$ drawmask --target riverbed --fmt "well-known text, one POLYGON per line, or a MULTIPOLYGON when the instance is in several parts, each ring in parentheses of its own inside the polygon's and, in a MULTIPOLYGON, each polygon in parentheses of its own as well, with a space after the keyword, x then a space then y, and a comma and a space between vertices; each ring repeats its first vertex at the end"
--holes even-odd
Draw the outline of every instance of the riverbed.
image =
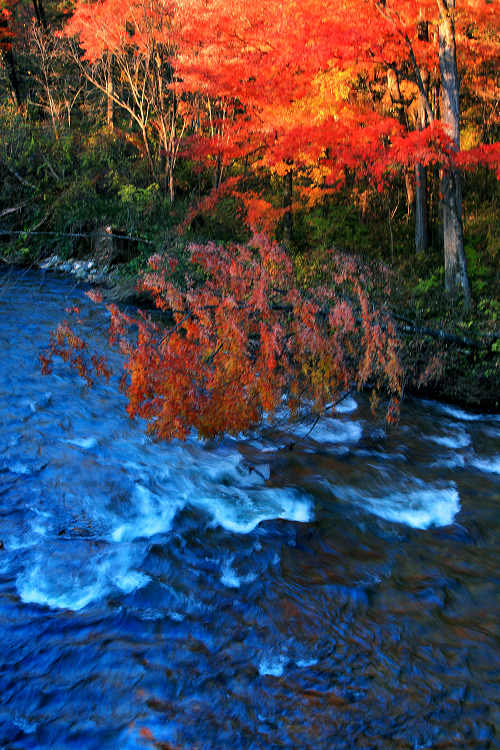
POLYGON ((159 445, 146 436, 143 423, 127 418, 125 397, 116 390, 122 362, 113 354, 114 378, 91 389, 57 361, 50 376, 41 376, 38 359, 65 308, 78 305, 84 329, 99 352, 106 348, 106 312, 92 304, 72 280, 37 271, 8 271, 0 276, 0 698, 0 747, 14 750, 82 748, 100 750, 158 747, 187 749, 314 748, 330 750, 500 747, 500 622, 498 557, 500 546, 500 416, 470 413, 436 402, 407 400, 399 424, 389 429, 372 415, 365 399, 357 393, 343 401, 334 417, 322 420, 309 435, 308 426, 284 424, 246 436, 205 444, 194 439, 159 445))

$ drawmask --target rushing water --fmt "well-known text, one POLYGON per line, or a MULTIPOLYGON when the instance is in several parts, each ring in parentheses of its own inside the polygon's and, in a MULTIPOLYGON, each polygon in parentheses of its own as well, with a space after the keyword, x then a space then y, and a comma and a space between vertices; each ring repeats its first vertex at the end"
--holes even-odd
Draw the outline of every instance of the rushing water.
POLYGON ((144 436, 143 425, 129 421, 115 382, 88 390, 76 375, 56 365, 52 376, 41 377, 37 359, 65 306, 80 304, 83 322, 99 347, 107 319, 69 281, 32 272, 11 272, 0 277, 0 631, 0 748, 27 750, 31 748, 146 748, 152 735, 163 748, 324 748, 330 750, 397 748, 492 748, 500 746, 499 572, 500 420, 429 402, 407 402, 399 425, 387 432, 374 421, 361 397, 347 399, 335 419, 323 420, 307 438, 303 427, 265 433, 245 441, 227 439, 215 446, 194 441, 157 445, 144 436))

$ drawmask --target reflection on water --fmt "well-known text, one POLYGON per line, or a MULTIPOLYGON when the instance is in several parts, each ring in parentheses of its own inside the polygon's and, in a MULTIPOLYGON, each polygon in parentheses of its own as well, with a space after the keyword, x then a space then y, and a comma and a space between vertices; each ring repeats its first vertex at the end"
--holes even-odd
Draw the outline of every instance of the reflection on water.
POLYGON ((305 426, 268 430, 246 441, 227 439, 218 444, 185 443, 155 444, 145 437, 140 423, 130 423, 114 382, 89 391, 76 375, 58 367, 45 379, 38 372, 38 357, 63 307, 79 303, 84 323, 99 347, 104 341, 105 317, 66 280, 19 272, 0 277, 0 541, 0 622, 3 645, 0 655, 0 746, 8 748, 145 748, 149 732, 166 747, 191 748, 498 748, 500 655, 499 648, 499 419, 429 402, 406 403, 399 425, 387 432, 373 420, 362 397, 346 399, 335 418, 322 421, 309 435, 305 426))

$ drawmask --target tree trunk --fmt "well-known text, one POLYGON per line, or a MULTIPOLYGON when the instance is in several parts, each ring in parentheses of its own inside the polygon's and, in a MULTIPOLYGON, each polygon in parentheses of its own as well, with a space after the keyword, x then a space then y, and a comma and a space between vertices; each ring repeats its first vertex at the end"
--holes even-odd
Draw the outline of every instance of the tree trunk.
POLYGON ((214 185, 215 189, 218 189, 221 183, 222 179, 222 156, 220 152, 217 155, 216 162, 214 180, 214 185))
POLYGON ((291 167, 285 176, 285 183, 284 206, 285 210, 284 217, 284 227, 283 236, 286 243, 290 243, 292 234, 293 223, 292 210, 293 176, 293 171, 291 167))
MULTIPOLYGON (((425 252, 428 248, 428 239, 429 235, 428 228, 427 191, 427 171, 425 165, 416 162, 415 167, 416 197, 415 195, 415 249, 417 254, 425 252)), ((419 98, 417 114, 417 126, 419 130, 424 130, 427 125, 427 116, 425 104, 422 93, 419 98)), ((428 22, 422 19, 418 24, 418 37, 421 42, 429 42, 428 22)), ((421 74, 422 84, 428 97, 429 74, 427 70, 422 70, 421 74)))
POLYGON ((419 163, 415 164, 415 180, 416 184, 415 191, 415 249, 417 254, 426 251, 428 247, 428 228, 427 205, 427 175, 425 166, 419 163))
POLYGON ((109 55, 107 60, 106 83, 106 93, 107 101, 106 116, 107 128, 110 133, 114 130, 114 111, 113 88, 113 84, 111 64, 111 55, 109 55))
POLYGON ((416 194, 415 191, 415 184, 410 170, 405 169, 404 179, 405 183, 406 192, 407 214, 407 221, 409 221, 413 208, 415 201, 416 194))
MULTIPOLYGON (((461 287, 466 308, 470 308, 470 289, 467 273, 463 233, 461 176, 458 170, 453 166, 443 172, 441 184, 444 250, 445 262, 445 288, 448 295, 454 298, 461 287)), ((454 17, 455 0, 437 0, 439 9, 439 52, 442 94, 441 99, 441 119, 454 143, 454 147, 457 151, 460 146, 459 115, 459 81, 456 56, 454 17)))
POLYGON ((37 19, 38 24, 42 27, 45 32, 48 28, 43 1, 41 0, 33 0, 33 5, 36 21, 37 19))
POLYGON ((169 163, 168 174, 168 187, 170 204, 172 205, 174 203, 175 197, 174 171, 173 166, 169 163))
POLYGON ((18 108, 22 107, 23 102, 17 75, 16 66, 12 49, 8 48, 3 50, 1 54, 6 68, 10 86, 12 98, 13 98, 15 103, 18 108))
MULTIPOLYGON (((405 129, 409 129, 408 114, 401 90, 397 70, 393 67, 389 67, 387 71, 387 86, 390 98, 392 103, 392 107, 396 107, 399 121, 405 129)), ((409 219, 412 210, 418 198, 418 192, 416 192, 411 172, 405 170, 404 177, 405 181, 407 208, 407 218, 409 219)))

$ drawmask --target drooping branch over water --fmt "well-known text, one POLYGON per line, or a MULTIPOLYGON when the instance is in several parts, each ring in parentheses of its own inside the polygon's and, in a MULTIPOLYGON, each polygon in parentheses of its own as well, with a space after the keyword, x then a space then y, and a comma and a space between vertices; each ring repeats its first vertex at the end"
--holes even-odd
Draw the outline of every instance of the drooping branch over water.
MULTIPOLYGON (((191 261, 198 274, 179 281, 175 279, 176 262, 166 256, 154 255, 139 287, 151 293, 158 308, 171 316, 172 326, 166 327, 145 314, 131 316, 112 304, 107 308, 111 311, 110 339, 125 355, 123 387, 129 399, 128 414, 147 419, 149 431, 158 439, 185 438, 193 427, 201 438, 246 432, 264 420, 271 421, 285 400, 291 419, 305 411, 322 414, 348 391, 368 385, 389 398, 388 419, 394 418, 402 390, 403 374, 399 357, 397 332, 387 310, 374 304, 368 293, 370 282, 368 270, 356 259, 331 251, 324 262, 322 283, 305 289, 298 286, 291 260, 284 249, 261 234, 245 245, 218 246, 213 243, 191 246, 191 261)), ((44 371, 50 371, 51 356, 61 356, 90 383, 94 375, 108 375, 103 359, 88 354, 85 343, 66 321, 53 335, 51 346, 43 360, 44 371)), ((90 293, 97 302, 100 296, 90 293)))

